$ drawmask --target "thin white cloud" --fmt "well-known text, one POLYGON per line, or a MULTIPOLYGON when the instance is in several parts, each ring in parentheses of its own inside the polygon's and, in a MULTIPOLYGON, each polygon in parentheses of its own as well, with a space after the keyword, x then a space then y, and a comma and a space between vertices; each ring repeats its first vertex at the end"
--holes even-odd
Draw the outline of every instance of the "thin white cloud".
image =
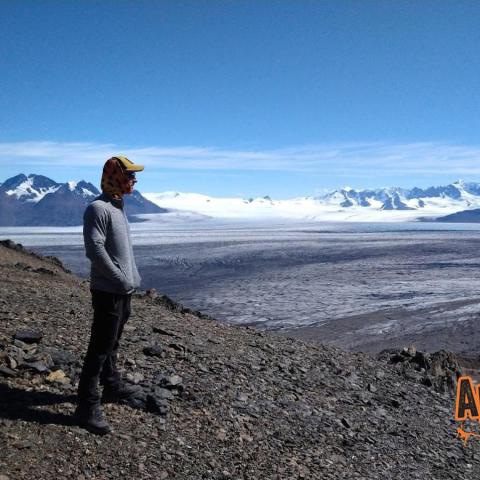
POLYGON ((19 166, 48 167, 102 165, 106 159, 116 153, 121 153, 140 163, 152 168, 171 169, 202 170, 281 171, 285 172, 324 173, 341 176, 348 175, 368 176, 372 173, 403 176, 408 175, 480 175, 480 147, 472 146, 463 146, 430 142, 397 144, 380 142, 315 145, 266 150, 241 150, 191 146, 179 147, 150 146, 137 148, 123 145, 80 142, 72 143, 29 141, 31 142, 0 143, 0 166, 14 163, 19 166))

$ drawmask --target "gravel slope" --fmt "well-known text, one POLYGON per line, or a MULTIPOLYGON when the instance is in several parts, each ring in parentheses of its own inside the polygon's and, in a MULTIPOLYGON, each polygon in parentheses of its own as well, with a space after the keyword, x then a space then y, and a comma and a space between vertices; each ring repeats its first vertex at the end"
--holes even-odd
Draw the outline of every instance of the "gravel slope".
POLYGON ((349 353, 330 346, 316 345, 248 328, 231 327, 187 311, 161 297, 139 295, 133 299, 134 313, 124 333, 121 365, 126 377, 150 391, 158 387, 165 394, 164 409, 158 413, 124 405, 104 405, 104 411, 115 432, 107 437, 95 437, 71 422, 78 371, 87 341, 91 314, 88 283, 64 271, 58 264, 0 245, 0 363, 4 368, 0 381, 0 478, 107 479, 111 478, 168 479, 356 479, 458 479, 480 473, 480 444, 473 438, 465 447, 455 433, 458 425, 453 420, 453 398, 424 385, 425 373, 407 368, 402 361, 393 365, 359 353, 349 353), (39 330, 43 336, 39 344, 27 344, 11 338, 23 330, 39 330), (38 361, 45 364, 49 370, 38 373, 38 361))

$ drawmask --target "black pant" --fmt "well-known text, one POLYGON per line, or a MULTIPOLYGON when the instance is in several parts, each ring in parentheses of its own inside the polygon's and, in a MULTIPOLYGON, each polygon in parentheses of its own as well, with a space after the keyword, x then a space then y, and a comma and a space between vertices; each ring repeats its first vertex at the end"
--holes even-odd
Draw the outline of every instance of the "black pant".
POLYGON ((131 309, 131 295, 116 294, 92 290, 92 303, 94 311, 94 315, 89 344, 80 378, 78 389, 78 396, 79 404, 86 406, 98 405, 100 401, 98 386, 99 380, 106 388, 115 389, 120 385, 121 378, 117 368, 117 353, 124 326, 130 315, 131 309))

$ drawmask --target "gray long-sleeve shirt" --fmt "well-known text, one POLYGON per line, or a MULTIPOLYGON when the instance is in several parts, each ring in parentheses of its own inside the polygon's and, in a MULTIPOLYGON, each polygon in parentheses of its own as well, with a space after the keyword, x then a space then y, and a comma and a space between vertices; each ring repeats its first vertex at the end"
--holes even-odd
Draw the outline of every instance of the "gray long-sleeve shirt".
POLYGON ((135 262, 128 222, 123 207, 123 201, 114 200, 108 195, 103 193, 94 200, 86 209, 84 215, 84 225, 83 232, 86 255, 91 261, 91 289, 120 294, 132 293, 134 289, 139 288, 141 280, 135 262))

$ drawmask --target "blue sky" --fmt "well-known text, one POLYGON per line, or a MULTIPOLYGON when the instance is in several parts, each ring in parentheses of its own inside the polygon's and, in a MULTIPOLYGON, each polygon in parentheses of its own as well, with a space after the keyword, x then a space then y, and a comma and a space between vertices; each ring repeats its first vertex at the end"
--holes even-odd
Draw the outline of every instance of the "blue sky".
POLYGON ((98 185, 102 165, 109 156, 121 152, 146 165, 137 187, 142 191, 193 191, 213 195, 292 197, 312 194, 346 185, 359 188, 445 184, 458 179, 480 181, 480 1, 302 1, 219 1, 211 0, 173 1, 36 1, 0 2, 0 181, 17 173, 41 173, 59 181, 86 179, 98 185))

